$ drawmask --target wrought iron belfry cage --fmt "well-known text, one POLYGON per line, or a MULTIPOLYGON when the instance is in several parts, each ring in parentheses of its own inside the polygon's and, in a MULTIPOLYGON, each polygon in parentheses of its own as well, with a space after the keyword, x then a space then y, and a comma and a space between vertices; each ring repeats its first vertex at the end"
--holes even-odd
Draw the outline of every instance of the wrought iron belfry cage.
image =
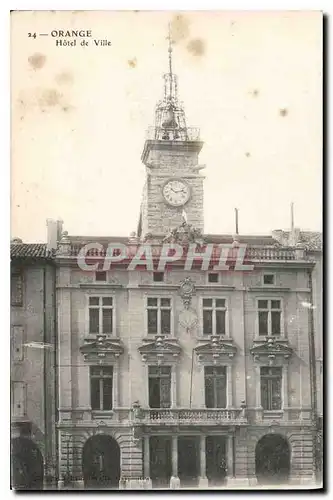
POLYGON ((189 130, 186 124, 185 113, 183 103, 178 100, 178 82, 177 77, 172 70, 172 42, 170 29, 169 25, 169 34, 168 38, 169 42, 169 46, 168 50, 169 56, 169 72, 163 75, 164 83, 164 98, 157 103, 155 111, 155 126, 152 134, 150 129, 149 138, 157 140, 176 141, 182 141, 195 140, 199 138, 199 132, 197 128, 195 134, 193 129, 189 130))

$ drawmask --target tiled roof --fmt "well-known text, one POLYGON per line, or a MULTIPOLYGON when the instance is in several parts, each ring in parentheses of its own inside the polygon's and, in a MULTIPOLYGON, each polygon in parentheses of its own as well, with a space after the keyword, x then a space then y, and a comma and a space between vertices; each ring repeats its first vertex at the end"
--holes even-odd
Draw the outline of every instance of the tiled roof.
POLYGON ((17 244, 11 244, 10 251, 11 259, 24 258, 38 258, 49 259, 53 257, 52 251, 47 250, 47 244, 37 243, 26 244, 24 243, 19 243, 17 244))

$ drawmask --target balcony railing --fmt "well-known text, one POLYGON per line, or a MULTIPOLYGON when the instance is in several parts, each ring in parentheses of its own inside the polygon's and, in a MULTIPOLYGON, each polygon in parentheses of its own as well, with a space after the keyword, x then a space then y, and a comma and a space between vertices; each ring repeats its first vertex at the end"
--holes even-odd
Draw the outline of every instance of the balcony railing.
POLYGON ((247 260, 253 261, 270 260, 287 261, 296 259, 296 254, 295 249, 273 248, 267 247, 269 248, 261 247, 263 248, 257 247, 259 248, 253 247, 247 247, 245 255, 247 260))
POLYGON ((178 425, 194 424, 201 425, 217 425, 235 423, 246 423, 246 418, 242 409, 141 409, 142 414, 140 419, 143 423, 151 425, 161 425, 159 424, 178 425))
MULTIPOLYGON (((292 261, 301 259, 302 261, 305 258, 303 250, 290 248, 255 247, 247 246, 245 251, 244 262, 248 263, 262 261, 292 261)), ((76 244, 70 244, 69 255, 73 256, 77 256, 82 249, 85 257, 102 258, 107 256, 107 246, 100 248, 97 243, 96 248, 88 247, 85 249, 85 245, 74 243, 76 244)), ((124 260, 133 258, 136 254, 137 248, 141 243, 129 244, 126 249, 126 256, 124 260)), ((215 245, 211 254, 210 260, 219 262, 221 251, 220 245, 215 245)), ((153 259, 158 259, 162 251, 162 245, 151 245, 153 259)), ((228 261, 235 261, 239 256, 239 252, 237 248, 230 248, 228 255, 228 261)), ((186 260, 187 252, 187 248, 184 248, 182 259, 178 260, 186 260)), ((201 251, 204 252, 205 246, 203 244, 201 251)), ((116 253, 111 255, 117 255, 116 253)))

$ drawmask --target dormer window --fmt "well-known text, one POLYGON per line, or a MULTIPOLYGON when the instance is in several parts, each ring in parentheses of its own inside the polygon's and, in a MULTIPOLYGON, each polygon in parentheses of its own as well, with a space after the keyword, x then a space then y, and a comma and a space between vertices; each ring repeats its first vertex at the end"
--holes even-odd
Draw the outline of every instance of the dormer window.
POLYGON ((106 271, 96 271, 95 274, 95 281, 100 282, 106 282, 107 280, 107 275, 106 271))
POLYGON ((208 283, 218 283, 219 281, 219 274, 217 273, 208 273, 208 283))
POLYGON ((275 283, 275 278, 274 274, 264 274, 263 279, 263 284, 266 285, 274 285, 275 283))
POLYGON ((162 272, 153 272, 153 281, 156 282, 163 282, 164 280, 164 273, 162 272))

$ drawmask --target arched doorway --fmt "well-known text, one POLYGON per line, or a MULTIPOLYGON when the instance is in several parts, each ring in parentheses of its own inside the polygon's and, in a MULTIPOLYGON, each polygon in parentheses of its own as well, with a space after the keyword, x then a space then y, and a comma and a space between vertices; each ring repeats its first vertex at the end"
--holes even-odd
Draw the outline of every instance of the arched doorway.
POLYGON ((31 439, 19 437, 12 440, 12 487, 17 490, 43 490, 43 457, 37 445, 31 439))
POLYGON ((88 439, 84 446, 82 460, 83 474, 85 487, 95 489, 116 489, 119 487, 120 471, 120 449, 118 443, 110 436, 101 434, 92 437, 88 439))
POLYGON ((270 434, 264 436, 258 441, 255 452, 256 472, 258 483, 263 484, 282 484, 288 482, 290 467, 290 453, 287 439, 280 435, 276 434, 270 434))

